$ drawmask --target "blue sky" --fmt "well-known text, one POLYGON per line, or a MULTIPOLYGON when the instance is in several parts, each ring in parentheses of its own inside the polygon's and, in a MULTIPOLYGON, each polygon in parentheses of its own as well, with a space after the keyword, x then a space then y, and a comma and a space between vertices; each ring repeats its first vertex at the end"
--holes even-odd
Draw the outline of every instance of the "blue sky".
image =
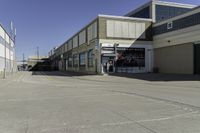
MULTIPOLYGON (((40 48, 40 54, 47 55, 50 49, 63 43, 70 37, 93 19, 99 14, 118 15, 123 15, 146 2, 150 0, 0 0, 1 5, 0 12, 0 22, 9 30, 9 24, 11 20, 13 21, 16 28, 17 28, 16 51, 18 60, 22 58, 22 54, 25 53, 25 56, 35 55, 37 46, 41 47, 40 48)), ((200 0, 166 0, 168 1, 200 5, 200 0)))

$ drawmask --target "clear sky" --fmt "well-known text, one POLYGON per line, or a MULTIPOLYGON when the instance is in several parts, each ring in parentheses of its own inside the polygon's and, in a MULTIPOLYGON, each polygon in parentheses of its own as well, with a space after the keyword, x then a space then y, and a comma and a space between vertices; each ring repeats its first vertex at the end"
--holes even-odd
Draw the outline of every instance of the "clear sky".
MULTIPOLYGON (((75 33, 87 24, 99 14, 118 15, 123 15, 127 13, 140 5, 149 1, 150 0, 0 0, 1 7, 0 10, 0 22, 9 30, 9 24, 11 20, 13 21, 15 26, 17 29, 16 50, 18 59, 22 59, 22 54, 25 53, 25 56, 35 55, 37 46, 41 47, 40 48, 40 54, 45 55, 55 46, 59 46, 75 33)), ((168 1, 200 5, 200 0, 166 0, 168 1)))

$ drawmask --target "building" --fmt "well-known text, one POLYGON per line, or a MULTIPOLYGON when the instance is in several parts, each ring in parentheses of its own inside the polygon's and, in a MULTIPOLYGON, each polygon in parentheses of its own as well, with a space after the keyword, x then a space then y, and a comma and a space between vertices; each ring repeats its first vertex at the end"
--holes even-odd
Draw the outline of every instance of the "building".
POLYGON ((46 71, 50 70, 49 66, 50 66, 49 62, 49 58, 45 56, 30 56, 27 61, 28 70, 33 71, 43 71, 41 70, 45 71, 46 69, 46 71))
POLYGON ((105 73, 109 71, 107 69, 108 63, 113 67, 116 61, 116 66, 112 68, 109 72, 119 71, 120 72, 126 71, 135 72, 147 72, 151 71, 152 67, 152 61, 148 59, 152 57, 152 42, 151 29, 152 23, 151 19, 135 18, 116 16, 100 15, 95 19, 88 25, 82 29, 76 34, 62 45, 56 49, 50 57, 53 63, 52 64, 58 68, 56 69, 62 70, 75 71, 93 73, 105 73), (136 62, 125 62, 125 58, 129 59, 129 56, 132 56, 136 62), (118 57, 117 62, 116 60, 116 56, 118 57), (126 68, 129 67, 129 69, 126 68))
POLYGON ((4 77, 9 74, 15 71, 16 71, 17 67, 15 59, 15 37, 12 35, 8 34, 8 33, 2 25, 0 23, 0 77, 4 77))
POLYGON ((171 73, 192 74, 200 74, 200 7, 197 7, 190 11, 181 15, 166 20, 161 22, 156 23, 153 27, 154 33, 153 39, 154 55, 155 62, 154 66, 158 68, 160 72, 165 73, 171 73))
POLYGON ((53 69, 65 71, 72 71, 92 73, 111 73, 115 72, 134 73, 142 73, 153 72, 156 68, 159 72, 166 73, 179 73, 188 74, 199 73, 200 67, 198 57, 200 53, 198 42, 200 42, 200 15, 199 17, 200 8, 196 6, 192 5, 153 0, 132 11, 124 16, 118 16, 100 15, 90 23, 78 32, 58 48, 52 50, 49 54, 53 69))
POLYGON ((151 18, 153 22, 153 39, 154 67, 159 69, 159 72, 164 73, 169 73, 192 74, 200 74, 200 53, 199 49, 200 35, 200 7, 195 5, 184 4, 180 3, 166 2, 155 0, 150 2, 127 14, 126 16, 133 17, 151 18))
POLYGON ((132 17, 145 18, 151 18, 153 22, 154 23, 162 21, 168 19, 172 18, 185 13, 192 10, 193 8, 197 7, 196 5, 184 4, 180 3, 168 2, 156 0, 151 0, 151 1, 143 5, 136 9, 135 9, 124 16, 132 17))
POLYGON ((25 61, 17 61, 17 70, 20 71, 27 71, 28 69, 28 65, 27 61, 23 60, 25 61))

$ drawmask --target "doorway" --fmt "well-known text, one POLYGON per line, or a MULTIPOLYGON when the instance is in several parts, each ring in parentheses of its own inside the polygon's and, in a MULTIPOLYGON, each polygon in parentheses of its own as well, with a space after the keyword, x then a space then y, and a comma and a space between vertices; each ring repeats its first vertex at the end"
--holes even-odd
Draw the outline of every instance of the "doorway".
POLYGON ((107 69, 108 73, 114 73, 114 61, 115 60, 111 59, 107 62, 107 69))
POLYGON ((102 57, 102 58, 103 72, 106 73, 114 73, 115 71, 115 66, 114 57, 102 57))
POLYGON ((195 44, 194 47, 194 74, 200 74, 200 44, 195 44))

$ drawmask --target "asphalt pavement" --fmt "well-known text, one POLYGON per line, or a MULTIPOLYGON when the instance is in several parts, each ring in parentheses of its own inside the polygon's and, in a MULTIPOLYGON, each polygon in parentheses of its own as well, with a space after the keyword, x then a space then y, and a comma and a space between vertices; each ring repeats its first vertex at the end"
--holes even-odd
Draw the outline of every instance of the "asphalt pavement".
POLYGON ((104 76, 79 74, 63 72, 19 72, 5 79, 0 79, 0 133, 200 133, 200 80, 199 76, 177 75, 151 74, 116 75, 104 76))

